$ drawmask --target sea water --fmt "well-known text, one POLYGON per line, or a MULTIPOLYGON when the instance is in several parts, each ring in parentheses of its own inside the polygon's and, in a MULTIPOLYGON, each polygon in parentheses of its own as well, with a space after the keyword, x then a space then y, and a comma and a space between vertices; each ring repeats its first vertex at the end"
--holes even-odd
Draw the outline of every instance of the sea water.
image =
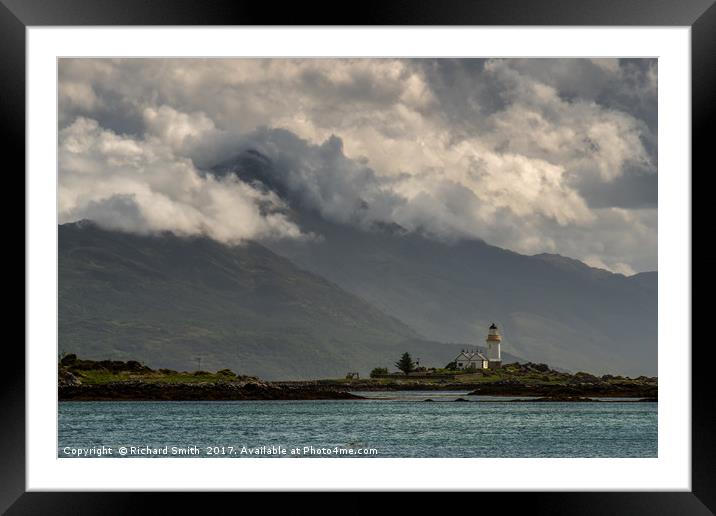
POLYGON ((254 457, 574 457, 656 457, 658 452, 657 425, 657 403, 604 399, 600 402, 534 402, 515 399, 468 395, 457 392, 391 392, 357 393, 374 399, 355 401, 339 400, 299 401, 113 402, 60 402, 59 407, 58 457, 204 457, 231 458, 254 457), (458 397, 471 402, 455 402, 458 397))

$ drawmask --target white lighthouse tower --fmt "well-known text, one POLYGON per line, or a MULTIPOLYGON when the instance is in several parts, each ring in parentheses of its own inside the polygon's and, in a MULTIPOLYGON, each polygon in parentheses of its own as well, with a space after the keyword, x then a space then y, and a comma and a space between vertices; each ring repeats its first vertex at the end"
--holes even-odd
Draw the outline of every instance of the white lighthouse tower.
POLYGON ((493 322, 489 328, 488 335, 486 339, 487 347, 487 357, 489 364, 489 368, 497 368, 501 367, 501 354, 500 349, 501 337, 497 327, 493 322))

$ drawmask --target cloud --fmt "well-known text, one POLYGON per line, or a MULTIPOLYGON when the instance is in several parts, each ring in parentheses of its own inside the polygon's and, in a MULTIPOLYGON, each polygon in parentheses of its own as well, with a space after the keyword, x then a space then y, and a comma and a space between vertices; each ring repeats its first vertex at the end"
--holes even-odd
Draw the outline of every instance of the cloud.
POLYGON ((480 138, 489 140, 494 149, 507 150, 530 157, 538 157, 563 166, 567 173, 566 178, 579 192, 590 206, 656 206, 657 162, 656 145, 657 125, 656 59, 624 60, 556 59, 510 59, 506 60, 439 60, 423 62, 422 66, 451 128, 453 140, 480 138), (596 188, 595 184, 617 183, 619 188, 596 188))
POLYGON ((162 231, 171 231, 181 235, 204 234, 225 243, 237 243, 245 239, 286 237, 295 238, 302 236, 300 229, 285 216, 283 202, 271 193, 257 190, 230 175, 220 178, 198 172, 191 160, 176 156, 169 146, 153 138, 140 139, 118 134, 100 127, 96 121, 79 117, 73 124, 61 130, 59 137, 59 222, 89 218, 106 227, 143 233, 162 231))
POLYGON ((567 101, 560 97, 555 88, 525 76, 515 70, 503 61, 488 64, 489 73, 496 74, 507 89, 506 95, 510 98, 509 107, 490 116, 490 129, 488 133, 495 147, 528 156, 540 158, 561 164, 577 180, 597 175, 606 183, 624 174, 628 165, 650 169, 650 159, 640 139, 643 124, 626 113, 605 108, 592 101, 578 100, 567 101))
MULTIPOLYGON (((160 227, 173 218, 182 231, 237 235, 241 238, 301 234, 278 198, 287 195, 330 220, 367 227, 378 221, 393 222, 439 239, 482 238, 490 243, 525 253, 555 252, 601 264, 616 271, 656 269, 656 60, 522 59, 64 59, 60 61, 60 124, 64 131, 92 119, 105 140, 112 134, 123 157, 91 147, 89 168, 107 165, 100 200, 84 193, 83 213, 100 217, 103 210, 130 226, 160 227), (269 160, 267 170, 276 194, 226 173, 226 164, 253 149, 269 160), (196 178, 211 195, 195 195, 189 203, 169 186, 171 175, 196 178), (223 221, 230 199, 217 200, 223 188, 247 211, 240 229, 223 221), (149 172, 139 179, 114 161, 138 159, 149 172), (164 195, 172 201, 165 207, 157 199, 151 207, 141 185, 154 195, 164 195), (165 179, 159 186, 147 177, 151 173, 165 179)), ((66 192, 85 192, 84 182, 91 181, 69 165, 60 171, 76 177, 66 192)), ((75 194, 66 193, 66 217, 76 217, 75 194)), ((82 150, 64 157, 81 168, 82 150)))

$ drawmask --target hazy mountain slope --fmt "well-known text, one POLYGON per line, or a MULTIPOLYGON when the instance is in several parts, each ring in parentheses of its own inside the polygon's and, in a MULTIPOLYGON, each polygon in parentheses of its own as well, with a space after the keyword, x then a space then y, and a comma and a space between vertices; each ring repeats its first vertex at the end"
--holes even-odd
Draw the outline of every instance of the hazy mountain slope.
POLYGON ((415 235, 368 233, 321 223, 320 233, 325 238, 319 243, 281 243, 273 246, 274 250, 289 257, 300 266, 316 271, 403 321, 427 337, 435 340, 480 343, 486 326, 494 320, 502 327, 505 338, 504 349, 530 360, 544 362, 573 370, 636 374, 656 374, 657 306, 656 289, 642 285, 641 281, 584 266, 584 270, 565 268, 541 257, 524 256, 474 241, 451 245, 437 242, 415 235))
POLYGON ((404 350, 410 352, 427 365, 446 365, 456 354, 460 346, 427 342, 406 325, 319 276, 306 272, 260 245, 251 243, 232 248, 204 238, 183 239, 172 235, 142 236, 103 230, 88 221, 59 226, 59 350, 88 358, 139 359, 154 367, 196 370, 201 356, 201 368, 212 370, 229 367, 238 372, 270 378, 304 378, 343 375, 348 371, 368 372, 374 366, 390 366, 404 350))
POLYGON ((643 288, 650 291, 651 291, 655 296, 658 290, 658 272, 645 272, 639 273, 629 277, 628 280, 633 283, 637 284, 643 288))
POLYGON ((300 266, 316 271, 408 324, 427 337, 435 340, 480 343, 486 326, 494 320, 502 327, 505 338, 504 348, 524 358, 574 370, 637 374, 656 374, 657 306, 656 289, 637 280, 588 267, 576 268, 555 264, 553 258, 523 256, 476 241, 463 242, 452 245, 433 241, 421 236, 365 232, 321 222, 313 226, 325 239, 317 243, 284 242, 273 245, 274 250, 289 257, 300 266))
POLYGON ((320 274, 404 322, 426 337, 436 340, 482 344, 484 329, 492 321, 498 321, 505 334, 504 348, 527 359, 573 370, 652 375, 657 373, 657 272, 627 277, 590 267, 577 260, 549 254, 526 256, 498 248, 476 240, 447 244, 416 234, 407 234, 397 225, 384 225, 365 232, 348 225, 328 222, 305 204, 299 193, 290 191, 289 172, 254 151, 242 155, 216 169, 217 173, 233 172, 278 194, 290 204, 292 217, 305 229, 321 235, 322 239, 308 243, 285 241, 268 244, 276 252, 288 257, 299 266, 320 274))

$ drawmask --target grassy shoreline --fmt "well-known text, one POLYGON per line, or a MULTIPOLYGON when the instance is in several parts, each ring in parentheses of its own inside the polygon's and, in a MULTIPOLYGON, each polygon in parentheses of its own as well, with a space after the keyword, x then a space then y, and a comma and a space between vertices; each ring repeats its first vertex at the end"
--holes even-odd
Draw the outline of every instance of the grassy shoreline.
POLYGON ((582 372, 574 374, 552 370, 546 364, 506 364, 502 369, 457 373, 449 377, 410 376, 391 378, 344 379, 324 379, 304 381, 263 381, 255 377, 237 374, 227 369, 215 372, 201 371, 176 371, 165 369, 154 370, 136 361, 100 361, 82 360, 70 354, 59 362, 58 388, 59 400, 201 400, 334 399, 363 399, 350 393, 358 391, 432 391, 443 390, 467 391, 474 395, 507 396, 527 396, 556 401, 576 401, 588 397, 638 398, 656 401, 658 397, 658 380, 654 377, 631 378, 609 375, 597 376, 582 372))

